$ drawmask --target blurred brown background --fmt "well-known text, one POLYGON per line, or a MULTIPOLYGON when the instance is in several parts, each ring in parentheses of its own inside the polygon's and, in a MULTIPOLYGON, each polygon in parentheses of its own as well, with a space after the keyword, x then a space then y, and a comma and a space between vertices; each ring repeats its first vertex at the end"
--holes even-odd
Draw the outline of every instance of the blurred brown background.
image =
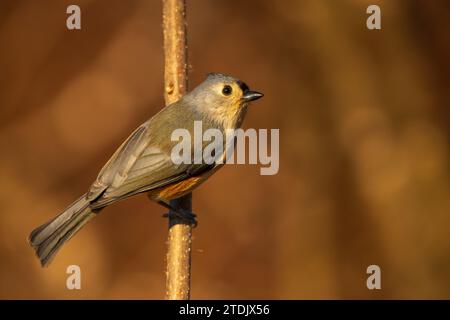
MULTIPOLYGON (((450 6, 448 1, 373 0, 209 1, 188 0, 190 88, 202 81, 208 72, 223 72, 237 76, 266 96, 251 107, 244 124, 245 128, 280 128, 280 172, 274 176, 260 176, 258 165, 227 166, 194 193, 194 210, 199 216, 199 226, 194 232, 192 298, 450 298, 450 267, 449 102, 450 6), (382 6, 382 31, 371 31, 366 28, 366 7, 372 3, 382 6), (382 291, 369 291, 366 287, 366 267, 378 263, 382 272, 382 291)), ((91 0, 66 1, 0 0, 0 267, 0 298, 164 298, 167 221, 160 217, 166 210, 141 195, 122 202, 107 209, 68 243, 48 269, 41 269, 26 239, 30 231, 65 208, 89 187, 102 165, 128 134, 163 106, 163 61, 160 1, 141 0, 131 1, 91 0), (80 264, 82 272, 82 291, 69 291, 65 287, 67 265, 80 264), (66 6, 77 3, 82 9, 82 31, 66 30, 66 6)))

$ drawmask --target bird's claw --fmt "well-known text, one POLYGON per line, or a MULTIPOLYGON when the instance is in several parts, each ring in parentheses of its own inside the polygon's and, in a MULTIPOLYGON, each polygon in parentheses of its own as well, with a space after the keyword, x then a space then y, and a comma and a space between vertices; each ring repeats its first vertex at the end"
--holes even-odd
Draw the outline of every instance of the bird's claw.
POLYGON ((166 218, 170 218, 174 217, 179 218, 186 221, 195 228, 198 224, 196 218, 196 214, 194 214, 194 213, 182 210, 172 211, 172 210, 167 213, 163 214, 163 217, 166 218))

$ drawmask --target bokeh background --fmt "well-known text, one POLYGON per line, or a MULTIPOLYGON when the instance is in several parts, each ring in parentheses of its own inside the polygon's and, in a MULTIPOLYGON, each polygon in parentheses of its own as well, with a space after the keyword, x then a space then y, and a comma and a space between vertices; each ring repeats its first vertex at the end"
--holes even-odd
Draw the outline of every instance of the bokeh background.
MULTIPOLYGON (((192 298, 278 299, 331 298, 450 298, 450 166, 449 151, 450 63, 450 5, 448 1, 378 0, 200 1, 188 0, 188 33, 191 88, 203 80, 207 72, 225 72, 245 80, 252 88, 265 92, 265 98, 251 105, 244 128, 280 128, 280 172, 273 176, 261 176, 257 165, 226 166, 194 193, 194 210, 199 216, 199 227, 194 231, 192 298), (373 263, 382 267, 382 290, 369 291, 366 287, 366 268, 373 263), (382 12, 382 30, 371 31, 366 28, 366 7, 378 3, 382 12)), ((48 269, 41 268, 26 240, 30 231, 65 208, 88 188, 107 159, 132 130, 163 107, 163 62, 161 1, 76 0, 0 0, 0 298, 124 299, 133 298, 164 298, 167 221, 161 217, 165 210, 142 195, 112 205, 71 240, 48 269), (68 31, 65 26, 67 5, 77 3, 82 9, 82 31, 68 31), (72 263, 82 267, 82 290, 66 290, 66 267, 72 263)))

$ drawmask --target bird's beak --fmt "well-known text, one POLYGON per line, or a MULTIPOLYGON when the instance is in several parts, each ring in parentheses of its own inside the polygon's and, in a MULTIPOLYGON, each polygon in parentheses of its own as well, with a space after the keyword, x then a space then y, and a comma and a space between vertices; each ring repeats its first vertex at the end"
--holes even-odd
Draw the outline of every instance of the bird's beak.
POLYGON ((253 101, 259 99, 264 96, 262 93, 255 91, 247 90, 246 92, 245 90, 243 97, 242 97, 245 102, 248 102, 253 101))

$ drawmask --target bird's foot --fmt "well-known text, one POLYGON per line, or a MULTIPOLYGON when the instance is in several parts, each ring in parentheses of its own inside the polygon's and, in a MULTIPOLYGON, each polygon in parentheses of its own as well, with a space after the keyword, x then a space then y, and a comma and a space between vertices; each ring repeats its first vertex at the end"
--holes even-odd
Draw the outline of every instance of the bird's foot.
POLYGON ((163 215, 163 217, 168 218, 178 218, 187 221, 194 229, 198 224, 196 218, 196 214, 193 213, 186 210, 180 209, 176 210, 172 210, 167 213, 163 215))

